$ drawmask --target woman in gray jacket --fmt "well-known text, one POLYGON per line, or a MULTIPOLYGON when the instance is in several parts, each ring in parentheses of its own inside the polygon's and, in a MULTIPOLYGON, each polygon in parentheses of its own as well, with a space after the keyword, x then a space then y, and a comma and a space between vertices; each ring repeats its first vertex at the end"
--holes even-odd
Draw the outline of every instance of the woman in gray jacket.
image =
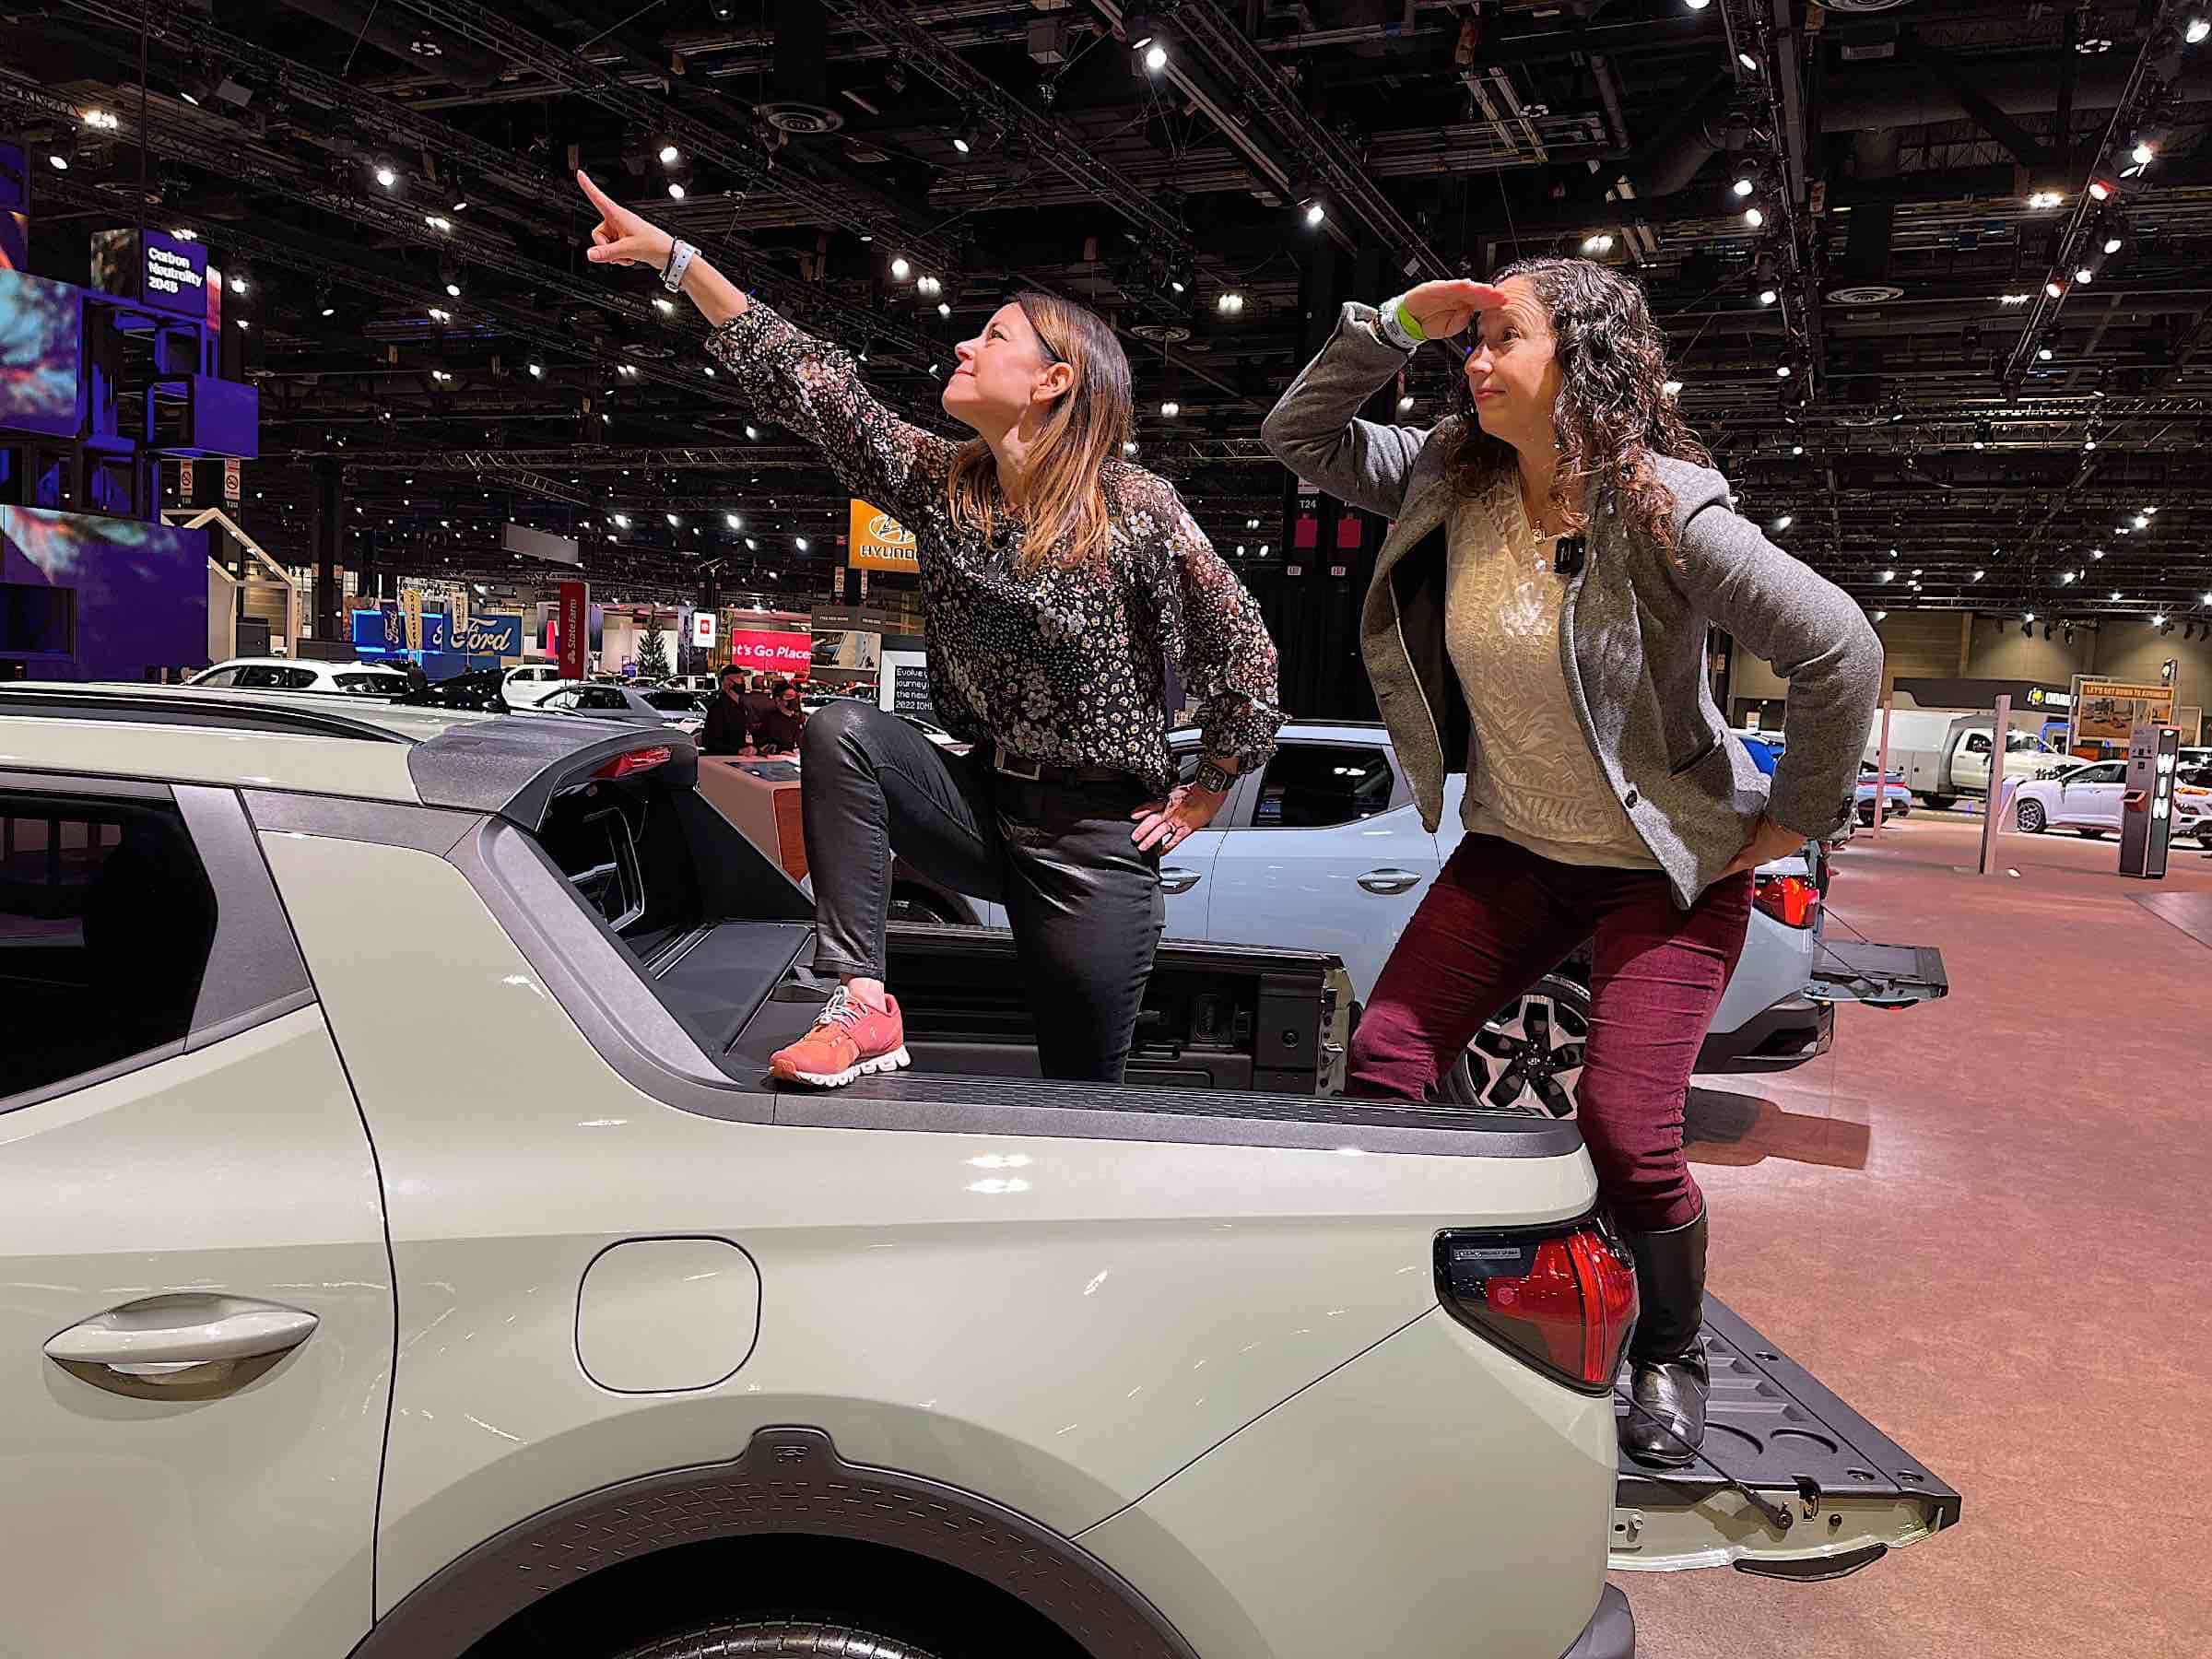
POLYGON ((1579 1090, 1579 1117, 1606 1203, 1635 1256, 1642 1308, 1631 1351, 1635 1406, 1622 1430, 1630 1452, 1653 1464, 1687 1464, 1703 1439, 1708 1375, 1700 1335, 1706 1207, 1683 1156, 1683 1108, 1692 1066, 1745 939, 1756 866, 1841 827, 1852 808, 1858 760, 1880 680, 1882 648, 1858 606, 1745 521, 1665 391, 1665 342, 1636 284, 1594 261, 1542 258, 1510 266, 1494 283, 1432 281, 1377 309, 1347 304, 1335 335, 1274 408, 1263 430, 1273 453, 1303 479, 1394 523, 1381 550, 1362 615, 1362 654, 1426 824, 1437 828, 1446 772, 1466 771, 1463 839, 1394 949, 1353 1041, 1352 1093, 1421 1100, 1488 1017, 1593 936, 1591 1024, 1579 1090), (1785 754, 1770 784, 1727 732, 1707 686, 1707 630, 1717 624, 1789 680, 1785 754), (1465 354, 1465 407, 1430 429, 1371 423, 1355 413, 1429 339, 1465 354))

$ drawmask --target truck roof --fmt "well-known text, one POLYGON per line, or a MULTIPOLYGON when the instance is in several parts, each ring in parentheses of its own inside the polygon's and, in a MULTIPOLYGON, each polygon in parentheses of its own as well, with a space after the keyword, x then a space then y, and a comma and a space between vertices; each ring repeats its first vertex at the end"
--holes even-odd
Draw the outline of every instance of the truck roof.
POLYGON ((696 773, 696 750, 681 730, 576 716, 507 715, 397 706, 360 698, 270 690, 98 683, 17 682, 0 687, 0 768, 69 775, 124 776, 162 782, 288 791, 495 813, 535 830, 555 790, 581 771, 642 747, 666 747, 677 771, 696 773))

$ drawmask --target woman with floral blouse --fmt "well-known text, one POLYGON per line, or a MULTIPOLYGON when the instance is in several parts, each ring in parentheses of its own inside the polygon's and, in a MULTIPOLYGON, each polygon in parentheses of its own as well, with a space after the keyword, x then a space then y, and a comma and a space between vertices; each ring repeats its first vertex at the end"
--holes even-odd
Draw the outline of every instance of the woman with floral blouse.
POLYGON ((750 300, 693 250, 578 177, 598 213, 591 260, 653 267, 713 324, 708 346, 762 413, 818 443, 843 485, 893 514, 917 540, 934 705, 945 727, 976 746, 969 757, 949 756, 900 718, 861 702, 833 702, 810 719, 802 740, 806 847, 817 893, 817 970, 841 981, 811 1031, 771 1060, 776 1077, 830 1088, 909 1064, 898 1005, 883 986, 891 849, 955 889, 1004 902, 1017 940, 1045 1076, 1119 1082, 1162 924, 1159 855, 1212 820, 1239 771, 1268 758, 1278 724, 1276 652, 1251 595, 1214 550, 1169 483, 1121 459, 1133 410, 1128 363, 1111 328, 1085 309, 1030 292, 998 309, 977 337, 960 345, 940 402, 977 436, 959 444, 902 421, 869 397, 850 358, 750 300), (1194 782, 1177 783, 1166 744, 1165 667, 1172 660, 1200 708, 1206 756, 1194 782))

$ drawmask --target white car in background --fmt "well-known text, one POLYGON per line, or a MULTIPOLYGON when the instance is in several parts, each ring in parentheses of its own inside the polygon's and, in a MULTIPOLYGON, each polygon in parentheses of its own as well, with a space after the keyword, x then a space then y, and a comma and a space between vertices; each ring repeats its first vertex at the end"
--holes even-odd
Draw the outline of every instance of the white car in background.
POLYGON ((696 736, 705 726, 705 706, 699 693, 664 688, 640 689, 627 685, 584 683, 562 685, 535 703, 535 710, 579 714, 600 719, 626 719, 662 724, 696 736))
MULTIPOLYGON (((1448 778, 1439 830, 1425 829, 1386 728, 1375 722, 1292 722, 1281 729, 1277 753, 1257 775, 1240 778, 1212 826, 1189 837, 1162 860, 1166 936, 1330 953, 1342 961, 1363 1004, 1423 893, 1458 842, 1464 774, 1448 778)), ((1826 852, 1814 843, 1759 869, 1747 938, 1700 1055, 1700 1070, 1779 1070, 1811 1059, 1830 1048, 1837 1001, 1899 1006, 1947 993, 1938 950, 1829 939, 1826 931, 1826 852)), ((1574 1116, 1591 1006, 1587 947, 1575 951, 1492 1018, 1439 1085, 1441 1099, 1458 1104, 1554 1117, 1574 1116)), ((893 883, 903 914, 1005 926, 1004 906, 925 888, 917 873, 902 870, 893 883)), ((1171 751, 1185 782, 1196 772, 1199 735, 1188 728, 1171 735, 1171 751)))
POLYGON ((552 688, 565 683, 559 666, 552 663, 525 663, 508 670, 501 680, 500 697, 510 709, 523 709, 532 707, 552 688))
POLYGON ((231 658, 193 677, 187 683, 196 687, 292 691, 394 699, 407 695, 412 682, 405 672, 382 665, 304 661, 287 657, 261 656, 231 658))
MULTIPOLYGON (((2073 830, 2088 840, 2120 830, 2124 802, 2126 761, 2104 760, 2077 765, 2053 777, 2025 782, 2017 788, 2014 810, 2016 828, 2030 835, 2053 828, 2073 830)), ((2171 839, 2195 839, 2202 845, 2212 846, 2212 789, 2179 781, 2174 791, 2171 839)))

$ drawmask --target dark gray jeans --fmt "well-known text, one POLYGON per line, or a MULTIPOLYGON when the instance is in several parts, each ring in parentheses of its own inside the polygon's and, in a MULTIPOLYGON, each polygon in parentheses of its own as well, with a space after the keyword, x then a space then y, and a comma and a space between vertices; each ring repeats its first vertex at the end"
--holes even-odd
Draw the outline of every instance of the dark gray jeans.
POLYGON ((1045 1077, 1119 1083, 1165 917, 1157 854, 1135 847, 1131 814, 1148 795, 1137 781, 1042 785, 997 774, 986 750, 964 758, 947 754, 902 719, 865 703, 840 699, 812 715, 802 736, 804 830, 817 912, 817 972, 883 978, 893 852, 954 890, 1005 904, 1016 943, 1045 1077))

